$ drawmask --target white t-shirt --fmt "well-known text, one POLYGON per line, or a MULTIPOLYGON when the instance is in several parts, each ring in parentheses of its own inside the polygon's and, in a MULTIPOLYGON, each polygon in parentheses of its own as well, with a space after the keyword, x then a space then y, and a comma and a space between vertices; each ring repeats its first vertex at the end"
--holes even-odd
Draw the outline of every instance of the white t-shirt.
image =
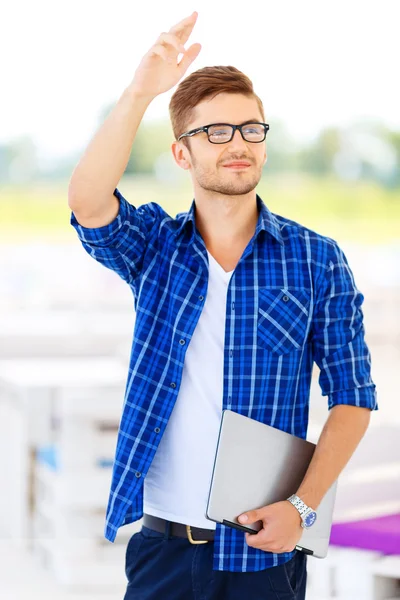
POLYGON ((209 261, 209 279, 206 299, 198 322, 186 352, 181 384, 174 408, 149 470, 144 480, 144 513, 181 523, 214 530, 217 525, 205 517, 208 496, 222 414, 224 341, 225 331, 227 287, 233 271, 226 272, 207 250, 209 261))

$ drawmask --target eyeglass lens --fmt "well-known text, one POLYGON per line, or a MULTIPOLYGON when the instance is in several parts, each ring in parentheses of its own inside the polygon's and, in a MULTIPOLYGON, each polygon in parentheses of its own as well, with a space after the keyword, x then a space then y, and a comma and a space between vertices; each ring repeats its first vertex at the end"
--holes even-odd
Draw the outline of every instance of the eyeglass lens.
MULTIPOLYGON (((214 125, 208 128, 208 135, 211 142, 218 143, 223 143, 229 140, 232 136, 232 132, 233 128, 228 125, 214 125)), ((243 136, 247 141, 254 142, 262 141, 265 136, 265 130, 264 126, 256 123, 252 124, 247 124, 242 127, 243 136)))

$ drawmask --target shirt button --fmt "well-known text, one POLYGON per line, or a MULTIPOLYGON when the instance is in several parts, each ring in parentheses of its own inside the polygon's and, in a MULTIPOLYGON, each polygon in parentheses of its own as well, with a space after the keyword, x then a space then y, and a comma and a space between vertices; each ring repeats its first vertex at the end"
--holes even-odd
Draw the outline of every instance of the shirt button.
POLYGON ((135 475, 138 479, 139 478, 141 477, 141 473, 140 472, 136 472, 135 475))
POLYGON ((285 296, 282 297, 284 298, 282 298, 284 302, 286 302, 290 299, 289 298, 286 294, 285 296))
POLYGON ((234 356, 233 355, 233 351, 231 348, 230 353, 230 357, 234 356))
POLYGON ((204 298, 205 297, 201 295, 197 298, 202 301, 204 298))
POLYGON ((160 431, 160 428, 158 427, 157 427, 153 430, 157 433, 161 432, 160 431))
POLYGON ((179 342, 182 346, 183 345, 185 344, 185 340, 181 339, 180 338, 179 342))
POLYGON ((170 385, 171 386, 169 387, 176 388, 176 383, 175 382, 171 382, 170 385))

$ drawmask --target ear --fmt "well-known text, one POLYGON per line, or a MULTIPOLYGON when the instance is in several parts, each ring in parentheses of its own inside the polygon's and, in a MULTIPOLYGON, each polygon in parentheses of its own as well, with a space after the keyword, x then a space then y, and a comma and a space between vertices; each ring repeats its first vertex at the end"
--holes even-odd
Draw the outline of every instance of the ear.
POLYGON ((174 141, 171 146, 172 153, 174 157, 176 164, 183 169, 188 170, 192 164, 190 162, 187 148, 181 143, 177 141, 174 141))

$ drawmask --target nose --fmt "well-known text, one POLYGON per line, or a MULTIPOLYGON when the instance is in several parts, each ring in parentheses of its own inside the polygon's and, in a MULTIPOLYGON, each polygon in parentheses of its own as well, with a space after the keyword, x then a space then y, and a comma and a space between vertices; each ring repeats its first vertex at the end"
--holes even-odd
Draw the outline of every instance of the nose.
POLYGON ((238 129, 236 129, 233 136, 232 140, 229 142, 229 146, 247 148, 246 143, 238 129))

